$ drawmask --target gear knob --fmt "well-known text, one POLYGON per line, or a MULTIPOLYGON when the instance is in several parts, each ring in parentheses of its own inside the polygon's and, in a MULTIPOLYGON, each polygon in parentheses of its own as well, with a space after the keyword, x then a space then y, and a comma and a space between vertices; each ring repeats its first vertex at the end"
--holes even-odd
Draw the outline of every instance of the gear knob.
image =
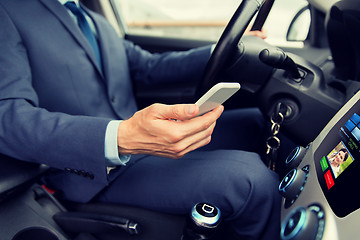
POLYGON ((219 209, 215 206, 207 203, 198 203, 192 208, 187 221, 182 238, 182 240, 199 240, 212 239, 214 236, 221 219, 221 213, 219 209))

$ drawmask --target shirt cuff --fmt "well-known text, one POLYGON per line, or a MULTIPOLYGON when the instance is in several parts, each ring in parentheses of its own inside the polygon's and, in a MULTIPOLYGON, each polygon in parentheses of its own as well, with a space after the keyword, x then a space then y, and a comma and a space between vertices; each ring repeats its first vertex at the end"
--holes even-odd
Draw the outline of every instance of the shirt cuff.
POLYGON ((118 150, 117 141, 118 128, 119 124, 123 121, 119 120, 113 120, 108 123, 106 130, 105 139, 105 152, 106 166, 111 167, 121 165, 125 166, 128 161, 130 160, 131 156, 132 155, 125 155, 119 154, 118 150))

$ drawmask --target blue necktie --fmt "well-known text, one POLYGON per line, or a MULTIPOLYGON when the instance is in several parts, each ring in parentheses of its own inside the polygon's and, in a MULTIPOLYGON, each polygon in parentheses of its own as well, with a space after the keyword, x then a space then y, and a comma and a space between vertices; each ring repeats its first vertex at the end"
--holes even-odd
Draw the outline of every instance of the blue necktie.
POLYGON ((65 5, 77 18, 79 27, 87 39, 91 46, 101 69, 101 62, 99 46, 98 45, 95 37, 84 14, 80 8, 78 8, 74 1, 68 1, 65 5))

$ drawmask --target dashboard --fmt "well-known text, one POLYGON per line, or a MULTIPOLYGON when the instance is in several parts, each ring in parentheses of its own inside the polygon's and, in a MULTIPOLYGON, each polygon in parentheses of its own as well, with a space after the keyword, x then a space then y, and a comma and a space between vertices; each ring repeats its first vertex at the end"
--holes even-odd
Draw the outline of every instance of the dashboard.
POLYGON ((283 195, 282 211, 281 239, 286 240, 319 240, 358 239, 358 233, 356 225, 360 220, 360 197, 357 191, 359 185, 360 161, 360 91, 346 103, 321 132, 312 143, 305 147, 296 147, 285 160, 289 171, 279 185, 279 192, 283 195))

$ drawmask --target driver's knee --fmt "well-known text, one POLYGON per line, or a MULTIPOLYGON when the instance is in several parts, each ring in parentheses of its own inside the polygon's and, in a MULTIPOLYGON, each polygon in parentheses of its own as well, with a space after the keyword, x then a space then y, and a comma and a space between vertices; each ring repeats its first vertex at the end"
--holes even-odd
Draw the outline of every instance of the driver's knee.
MULTIPOLYGON (((224 217, 224 221, 232 226, 237 235, 245 239, 261 239, 261 237, 267 235, 275 237, 280 227, 280 208, 281 198, 278 192, 279 179, 277 174, 266 168, 259 157, 255 155, 249 155, 247 161, 241 160, 237 163, 233 163, 226 172, 223 177, 223 181, 217 185, 218 191, 221 191, 218 202, 214 203, 221 209, 224 217)), ((245 155, 241 154, 242 158, 245 155)))
POLYGON ((215 164, 211 168, 213 173, 208 177, 208 181, 203 180, 206 186, 212 186, 211 191, 215 195, 221 196, 220 198, 225 200, 226 203, 233 204, 233 206, 226 206, 226 208, 232 209, 236 209, 244 211, 243 206, 252 205, 270 198, 278 198, 278 190, 279 178, 277 174, 267 168, 263 163, 259 155, 255 153, 233 150, 219 150, 212 152, 212 156, 220 156, 217 160, 211 161, 215 164))

